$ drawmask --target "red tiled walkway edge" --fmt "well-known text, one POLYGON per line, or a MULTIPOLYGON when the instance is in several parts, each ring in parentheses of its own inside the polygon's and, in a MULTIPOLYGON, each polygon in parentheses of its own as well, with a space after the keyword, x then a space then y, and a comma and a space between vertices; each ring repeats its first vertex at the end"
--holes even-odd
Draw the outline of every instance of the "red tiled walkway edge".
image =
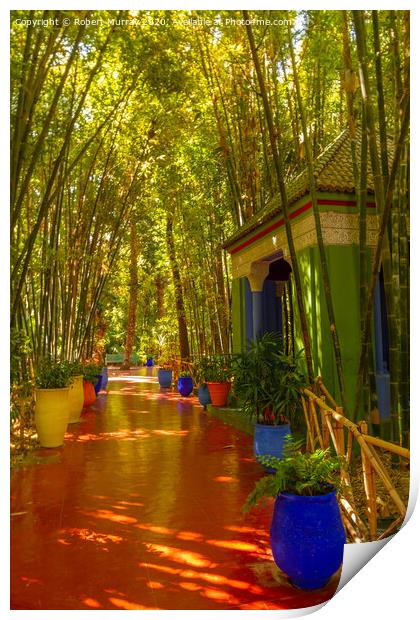
POLYGON ((242 504, 261 472, 253 458, 251 437, 204 413, 196 398, 183 399, 174 392, 160 390, 155 377, 147 377, 145 368, 140 373, 110 378, 107 395, 102 393, 78 424, 70 425, 64 447, 56 450, 40 450, 32 461, 14 472, 11 481, 11 609, 285 609, 312 606, 329 599, 336 589, 338 578, 334 578, 324 589, 314 592, 300 591, 291 586, 272 561, 268 535, 272 507, 245 515, 241 513, 242 504))

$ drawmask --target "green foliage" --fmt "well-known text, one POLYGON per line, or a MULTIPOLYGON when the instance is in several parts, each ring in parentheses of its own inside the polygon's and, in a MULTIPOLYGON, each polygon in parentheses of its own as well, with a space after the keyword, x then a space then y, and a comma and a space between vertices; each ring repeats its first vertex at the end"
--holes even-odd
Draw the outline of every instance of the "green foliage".
POLYGON ((71 374, 69 364, 64 362, 55 360, 51 357, 45 357, 39 360, 36 369, 35 384, 36 388, 45 389, 63 388, 69 386, 71 379, 71 374))
POLYGON ((87 363, 82 365, 82 369, 83 379, 90 382, 94 383, 98 380, 98 376, 101 372, 103 366, 93 363, 87 363))
POLYGON ((188 371, 180 371, 178 376, 181 377, 191 377, 191 373, 188 371))
POLYGON ((18 384, 28 379, 29 373, 29 362, 30 354, 32 349, 30 343, 29 337, 25 335, 25 333, 13 327, 10 334, 10 378, 11 384, 18 384))
POLYGON ((234 377, 233 390, 243 411, 258 423, 276 425, 287 423, 298 425, 302 416, 301 389, 307 386, 307 379, 305 375, 300 369, 300 353, 295 357, 283 353, 281 349, 282 344, 280 336, 274 333, 266 333, 254 343, 250 343, 247 351, 234 357, 233 367, 234 377))
POLYGON ((68 369, 70 376, 73 377, 83 375, 83 364, 76 360, 72 361, 64 361, 63 363, 68 369))
POLYGON ((273 457, 265 457, 261 459, 262 464, 274 469, 276 473, 265 476, 258 481, 253 490, 248 496, 243 509, 246 512, 264 498, 275 497, 283 491, 297 495, 306 496, 322 495, 331 491, 332 487, 339 491, 343 489, 339 472, 346 467, 346 461, 341 457, 331 457, 329 449, 322 450, 318 449, 313 452, 301 452, 302 442, 292 441, 290 434, 285 443, 284 458, 280 459, 273 457))
POLYGON ((197 370, 197 375, 201 382, 218 382, 222 383, 232 380, 232 358, 228 355, 213 355, 206 357, 202 357, 195 366, 197 370))

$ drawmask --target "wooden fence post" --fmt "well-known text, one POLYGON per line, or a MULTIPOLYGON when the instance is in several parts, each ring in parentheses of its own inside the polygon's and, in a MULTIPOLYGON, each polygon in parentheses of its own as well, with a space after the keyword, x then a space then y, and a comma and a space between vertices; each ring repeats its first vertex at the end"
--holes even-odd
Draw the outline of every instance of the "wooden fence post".
MULTIPOLYGON (((361 447, 362 464, 364 485, 367 501, 368 516, 370 532, 372 540, 375 540, 377 535, 377 520, 376 497, 376 486, 375 473, 368 457, 365 453, 362 445, 361 447)), ((359 425, 361 433, 368 434, 368 426, 366 421, 361 421, 359 425)))

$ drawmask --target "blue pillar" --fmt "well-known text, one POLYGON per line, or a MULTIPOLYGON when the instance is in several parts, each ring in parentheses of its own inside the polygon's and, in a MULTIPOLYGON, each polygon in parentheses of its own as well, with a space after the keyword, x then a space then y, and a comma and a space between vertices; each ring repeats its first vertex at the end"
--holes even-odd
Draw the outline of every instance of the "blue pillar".
POLYGON ((379 276, 375 287, 374 307, 374 323, 375 345, 376 371, 376 379, 378 402, 378 406, 381 420, 389 420, 391 415, 390 390, 390 376, 387 361, 387 331, 384 294, 381 296, 381 282, 379 276))
POLYGON ((256 338, 261 336, 263 331, 263 295, 262 291, 253 291, 252 296, 253 334, 254 342, 256 338))

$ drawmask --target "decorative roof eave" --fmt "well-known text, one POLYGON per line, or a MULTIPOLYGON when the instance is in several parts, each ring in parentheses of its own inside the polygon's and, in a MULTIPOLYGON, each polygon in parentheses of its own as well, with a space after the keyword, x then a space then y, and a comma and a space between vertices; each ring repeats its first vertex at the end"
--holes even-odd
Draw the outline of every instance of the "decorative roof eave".
MULTIPOLYGON (((279 208, 278 211, 268 219, 251 229, 247 229, 245 233, 235 239, 231 239, 226 242, 223 247, 231 254, 235 254, 246 247, 252 245, 254 242, 284 226, 284 219, 279 208)), ((350 199, 350 196, 354 194, 349 194, 349 199, 337 198, 319 198, 318 203, 320 207, 326 206, 347 207, 357 207, 356 198, 350 199)), ((312 204, 309 199, 308 201, 302 201, 302 204, 289 213, 289 219, 292 221, 297 217, 304 214, 305 212, 312 211, 312 204)), ((366 206, 371 209, 376 207, 375 202, 369 201, 366 206)))
MULTIPOLYGON (((350 195, 355 194, 351 148, 351 143, 348 129, 346 129, 317 157, 314 163, 314 172, 316 180, 316 188, 318 193, 334 193, 350 195)), ((258 212, 224 243, 223 248, 227 250, 243 238, 274 218, 280 216, 282 212, 279 194, 277 194, 258 212)), ((286 184, 286 191, 289 208, 300 199, 309 193, 308 171, 304 170, 286 184)), ((367 190, 369 194, 374 195, 374 185, 369 164, 367 190)), ((357 148, 360 149, 361 143, 361 133, 360 129, 357 133, 357 148)))

